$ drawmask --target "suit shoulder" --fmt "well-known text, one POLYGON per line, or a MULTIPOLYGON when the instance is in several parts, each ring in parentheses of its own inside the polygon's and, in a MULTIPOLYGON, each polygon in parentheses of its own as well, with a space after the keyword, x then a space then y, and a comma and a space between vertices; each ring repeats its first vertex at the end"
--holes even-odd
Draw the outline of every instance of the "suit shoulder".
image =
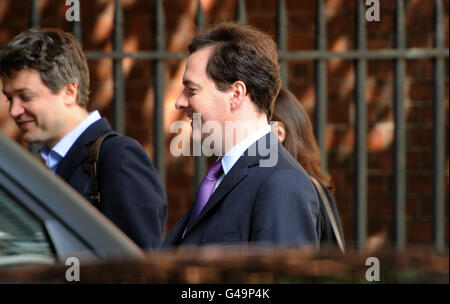
POLYGON ((120 136, 114 136, 107 139, 103 142, 102 146, 102 150, 116 150, 124 148, 135 148, 140 150, 144 150, 143 149, 139 142, 132 138, 127 136, 123 136, 119 135, 120 136))
POLYGON ((101 150, 101 154, 107 157, 122 156, 129 154, 137 154, 148 157, 140 143, 134 139, 130 137, 126 136, 115 136, 105 140, 102 145, 101 150))

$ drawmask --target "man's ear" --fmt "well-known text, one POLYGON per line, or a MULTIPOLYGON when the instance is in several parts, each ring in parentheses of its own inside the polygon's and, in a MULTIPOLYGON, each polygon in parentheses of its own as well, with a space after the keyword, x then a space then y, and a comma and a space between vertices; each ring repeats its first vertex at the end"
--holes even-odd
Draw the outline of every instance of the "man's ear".
POLYGON ((276 121, 275 124, 276 124, 277 136, 280 142, 283 143, 285 141, 286 135, 286 129, 284 123, 279 121, 276 121))
POLYGON ((66 105, 70 105, 77 104, 78 88, 78 84, 75 82, 71 82, 73 83, 66 83, 64 87, 63 86, 63 91, 64 101, 66 105))
POLYGON ((230 88, 231 98, 230 100, 231 104, 231 110, 237 110, 242 103, 242 102, 245 98, 247 94, 246 86, 244 82, 242 81, 237 81, 232 84, 230 88))

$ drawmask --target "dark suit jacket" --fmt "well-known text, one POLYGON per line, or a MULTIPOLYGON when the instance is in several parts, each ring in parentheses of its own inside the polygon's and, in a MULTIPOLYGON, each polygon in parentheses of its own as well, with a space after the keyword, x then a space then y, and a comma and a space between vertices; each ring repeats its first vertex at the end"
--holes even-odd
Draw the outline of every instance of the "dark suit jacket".
POLYGON ((192 207, 186 213, 168 234, 163 246, 222 244, 227 244, 251 242, 261 242, 287 244, 312 244, 318 247, 318 230, 321 225, 318 221, 319 209, 318 199, 312 183, 304 170, 296 160, 289 154, 277 140, 271 151, 278 154, 278 161, 274 167, 261 167, 259 163, 261 159, 270 158, 262 156, 257 143, 262 140, 269 144, 269 134, 256 142, 256 155, 252 157, 250 152, 255 150, 251 147, 241 156, 216 189, 199 215, 182 238, 192 207))
MULTIPOLYGON (((141 248, 154 248, 161 246, 167 215, 167 199, 158 174, 147 155, 138 142, 127 136, 116 136, 108 139, 103 142, 100 152, 98 181, 102 200, 99 209, 141 248)), ((112 130, 104 117, 90 126, 76 141, 66 155, 60 162, 55 172, 66 181, 90 202, 91 184, 89 175, 82 169, 91 144, 101 135, 112 130)))

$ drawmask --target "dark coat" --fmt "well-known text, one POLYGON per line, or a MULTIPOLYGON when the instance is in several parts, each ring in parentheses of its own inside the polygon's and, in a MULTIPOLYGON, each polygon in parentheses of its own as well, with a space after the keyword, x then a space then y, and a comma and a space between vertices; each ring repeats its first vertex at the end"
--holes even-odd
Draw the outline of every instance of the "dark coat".
MULTIPOLYGON (((138 142, 127 136, 115 136, 104 141, 100 150, 99 169, 98 179, 102 202, 99 207, 100 211, 114 223, 138 245, 142 248, 158 248, 161 244, 167 218, 167 199, 158 174, 147 155, 138 142)), ((58 165, 56 173, 67 182, 88 200, 90 201, 91 189, 91 183, 89 175, 82 169, 91 144, 100 136, 112 130, 105 118, 97 121, 84 131, 58 165)))
POLYGON ((319 204, 315 190, 306 172, 300 165, 283 147, 277 139, 270 153, 277 153, 278 160, 274 166, 270 167, 260 166, 260 159, 268 159, 270 155, 263 157, 258 147, 258 143, 262 140, 269 143, 269 134, 260 139, 241 156, 216 189, 199 215, 182 238, 192 207, 186 213, 168 234, 163 246, 222 244, 228 244, 252 242, 263 243, 294 244, 310 244, 318 246, 319 212, 319 204), (249 151, 256 151, 253 156, 249 151))

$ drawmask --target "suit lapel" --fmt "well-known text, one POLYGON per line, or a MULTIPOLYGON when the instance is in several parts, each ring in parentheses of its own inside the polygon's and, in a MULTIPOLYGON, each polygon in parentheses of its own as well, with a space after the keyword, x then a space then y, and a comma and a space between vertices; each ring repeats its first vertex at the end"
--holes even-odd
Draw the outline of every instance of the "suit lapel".
POLYGON ((182 239, 183 233, 185 229, 188 222, 189 218, 192 208, 192 205, 189 209, 183 216, 172 228, 169 232, 164 241, 163 247, 170 246, 179 245, 182 239))
MULTIPOLYGON (((248 175, 248 168, 254 166, 258 164, 261 158, 260 154, 258 150, 258 141, 253 144, 245 152, 238 160, 232 168, 224 178, 216 190, 210 198, 207 203, 188 230, 186 232, 187 235, 196 225, 207 214, 218 204, 222 202, 224 197, 238 184, 248 175), (249 155, 249 151, 256 151, 256 155, 249 155)), ((268 143, 269 133, 265 138, 268 143)))
POLYGON ((56 174, 62 178, 67 181, 71 177, 75 170, 84 160, 87 156, 89 151, 89 147, 92 142, 101 135, 111 130, 111 128, 105 118, 102 118, 94 123, 85 130, 82 134, 75 142, 70 149, 66 155, 60 162, 57 167, 56 174))

